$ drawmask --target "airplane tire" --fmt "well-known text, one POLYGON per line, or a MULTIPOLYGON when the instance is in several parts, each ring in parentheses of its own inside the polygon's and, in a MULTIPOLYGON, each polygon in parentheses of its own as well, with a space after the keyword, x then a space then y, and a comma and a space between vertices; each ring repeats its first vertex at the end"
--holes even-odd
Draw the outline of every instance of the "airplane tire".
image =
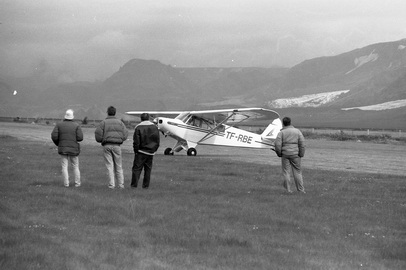
POLYGON ((175 153, 173 153, 171 148, 166 148, 164 152, 164 155, 172 155, 175 153))
POLYGON ((190 156, 196 156, 197 154, 197 152, 195 148, 189 148, 187 151, 187 155, 190 156))

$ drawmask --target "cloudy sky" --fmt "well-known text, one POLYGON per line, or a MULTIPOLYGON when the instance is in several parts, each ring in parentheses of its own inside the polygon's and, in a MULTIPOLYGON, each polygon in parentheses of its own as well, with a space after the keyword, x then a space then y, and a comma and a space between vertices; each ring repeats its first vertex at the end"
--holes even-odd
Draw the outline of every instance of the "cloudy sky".
POLYGON ((104 80, 115 72, 128 61, 134 58, 158 60, 164 64, 179 67, 269 67, 276 65, 290 67, 310 58, 335 55, 375 43, 400 40, 406 37, 406 0, 400 0, 132 0, 0 0, 0 75, 26 76, 34 73, 49 72, 59 74, 62 81, 90 80, 104 80))

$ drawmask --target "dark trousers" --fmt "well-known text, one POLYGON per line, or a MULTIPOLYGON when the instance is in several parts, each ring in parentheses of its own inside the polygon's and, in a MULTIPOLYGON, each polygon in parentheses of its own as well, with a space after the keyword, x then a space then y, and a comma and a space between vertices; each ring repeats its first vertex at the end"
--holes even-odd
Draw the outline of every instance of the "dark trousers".
POLYGON ((150 178, 152 169, 153 161, 153 155, 147 155, 142 153, 138 153, 134 155, 134 158, 132 170, 132 174, 131 187, 137 187, 138 183, 139 180, 141 175, 142 169, 144 169, 144 177, 143 181, 142 188, 148 188, 150 183, 150 178))

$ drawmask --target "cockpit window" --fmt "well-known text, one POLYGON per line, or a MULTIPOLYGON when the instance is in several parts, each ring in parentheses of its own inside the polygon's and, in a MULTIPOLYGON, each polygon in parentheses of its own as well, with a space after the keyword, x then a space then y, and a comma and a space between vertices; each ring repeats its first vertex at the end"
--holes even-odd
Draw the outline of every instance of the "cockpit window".
POLYGON ((223 132, 225 131, 225 127, 223 124, 217 127, 215 126, 219 125, 212 120, 201 118, 195 115, 189 115, 183 119, 185 119, 184 123, 185 122, 188 126, 189 125, 197 127, 208 130, 211 130, 215 128, 216 131, 219 132, 223 132))

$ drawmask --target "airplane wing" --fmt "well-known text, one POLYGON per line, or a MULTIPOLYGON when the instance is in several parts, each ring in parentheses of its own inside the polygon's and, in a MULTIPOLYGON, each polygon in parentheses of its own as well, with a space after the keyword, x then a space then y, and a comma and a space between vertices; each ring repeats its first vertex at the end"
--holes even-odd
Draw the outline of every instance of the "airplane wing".
POLYGON ((151 115, 150 116, 154 117, 158 117, 160 116, 164 117, 171 116, 176 116, 184 112, 185 111, 129 111, 125 113, 129 115, 139 116, 143 113, 147 113, 151 115))
POLYGON ((279 118, 279 114, 272 110, 261 108, 237 108, 233 109, 225 109, 209 110, 187 111, 130 111, 125 114, 138 116, 144 113, 149 113, 151 117, 157 117, 161 116, 165 117, 170 116, 177 116, 176 118, 182 119, 183 117, 188 115, 192 115, 196 116, 200 118, 209 119, 217 123, 223 122, 229 124, 235 123, 239 123, 245 121, 254 121, 271 120, 279 118))
POLYGON ((239 123, 245 121, 254 121, 271 120, 279 118, 279 114, 272 110, 261 108, 238 108, 234 109, 226 109, 212 110, 192 111, 189 113, 201 118, 211 119, 218 123, 220 122, 231 123, 239 123))

